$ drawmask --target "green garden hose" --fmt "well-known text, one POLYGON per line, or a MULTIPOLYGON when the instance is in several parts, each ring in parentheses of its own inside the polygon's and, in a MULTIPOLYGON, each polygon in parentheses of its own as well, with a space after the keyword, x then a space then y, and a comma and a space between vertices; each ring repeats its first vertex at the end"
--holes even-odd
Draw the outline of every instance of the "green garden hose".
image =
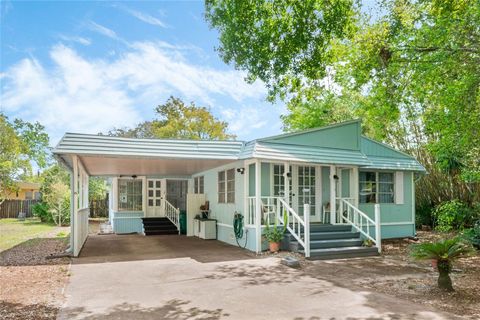
POLYGON ((233 222, 234 233, 236 242, 239 247, 246 248, 247 243, 248 229, 245 233, 245 242, 243 247, 239 244, 239 239, 243 238, 244 232, 244 226, 243 219, 244 219, 243 215, 237 212, 235 212, 233 222))

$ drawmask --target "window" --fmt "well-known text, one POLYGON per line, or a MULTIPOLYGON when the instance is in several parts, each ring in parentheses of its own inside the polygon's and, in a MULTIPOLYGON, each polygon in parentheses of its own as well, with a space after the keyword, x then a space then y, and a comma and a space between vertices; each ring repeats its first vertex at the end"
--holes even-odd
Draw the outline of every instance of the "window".
POLYGON ((218 203, 235 203, 235 169, 228 169, 230 170, 222 171, 218 172, 218 203))
POLYGON ((33 198, 33 192, 31 191, 26 191, 25 194, 25 199, 28 200, 32 200, 33 198))
POLYGON ((142 180, 118 179, 118 207, 119 211, 142 211, 142 180))
POLYGON ((194 193, 197 194, 203 194, 204 192, 204 176, 194 177, 194 193))
POLYGON ((359 193, 360 203, 394 203, 394 177, 393 173, 389 172, 359 172, 359 193))

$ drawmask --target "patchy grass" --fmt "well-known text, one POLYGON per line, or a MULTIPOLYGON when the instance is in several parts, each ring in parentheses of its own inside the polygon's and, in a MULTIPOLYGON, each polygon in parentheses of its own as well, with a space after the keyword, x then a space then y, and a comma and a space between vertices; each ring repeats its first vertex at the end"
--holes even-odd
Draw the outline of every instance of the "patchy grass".
POLYGON ((30 239, 39 238, 51 237, 61 233, 63 233, 62 238, 68 234, 68 227, 59 227, 51 224, 43 223, 37 219, 27 219, 24 221, 20 221, 16 219, 0 219, 0 253, 30 239))

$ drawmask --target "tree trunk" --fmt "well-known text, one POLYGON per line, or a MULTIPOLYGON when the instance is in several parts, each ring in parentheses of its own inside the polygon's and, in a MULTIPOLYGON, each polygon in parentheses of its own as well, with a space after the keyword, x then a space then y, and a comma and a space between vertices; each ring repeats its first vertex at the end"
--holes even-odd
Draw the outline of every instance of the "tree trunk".
POLYGON ((450 292, 454 291, 451 279, 449 275, 450 271, 450 265, 448 261, 438 261, 438 269, 439 273, 438 282, 438 287, 442 290, 444 290, 450 292))

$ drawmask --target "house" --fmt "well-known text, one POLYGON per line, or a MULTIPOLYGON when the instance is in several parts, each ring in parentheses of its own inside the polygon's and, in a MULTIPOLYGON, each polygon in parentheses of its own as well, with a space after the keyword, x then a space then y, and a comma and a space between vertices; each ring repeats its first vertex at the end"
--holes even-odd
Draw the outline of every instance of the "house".
POLYGON ((26 182, 18 181, 20 182, 16 182, 16 190, 7 195, 6 199, 11 200, 39 200, 41 196, 40 189, 40 183, 26 182))
POLYGON ((209 208, 202 207, 209 218, 216 220, 216 239, 230 244, 244 246, 250 251, 261 252, 268 245, 261 239, 265 224, 283 223, 284 216, 288 217, 286 244, 301 251, 308 257, 333 257, 377 253, 381 250, 381 239, 415 236, 415 179, 426 170, 413 157, 361 135, 361 121, 355 120, 329 126, 248 141, 217 141, 137 139, 70 133, 66 133, 54 150, 55 157, 72 171, 72 248, 74 256, 78 255, 87 236, 88 214, 88 176, 109 177, 111 186, 110 219, 115 233, 146 233, 157 225, 160 231, 164 220, 172 224, 178 234, 180 213, 185 210, 187 219, 187 236, 195 235, 201 208, 208 200, 209 208), (234 231, 234 218, 243 218, 243 233, 234 231), (366 238, 376 247, 366 248, 361 245, 366 238))

